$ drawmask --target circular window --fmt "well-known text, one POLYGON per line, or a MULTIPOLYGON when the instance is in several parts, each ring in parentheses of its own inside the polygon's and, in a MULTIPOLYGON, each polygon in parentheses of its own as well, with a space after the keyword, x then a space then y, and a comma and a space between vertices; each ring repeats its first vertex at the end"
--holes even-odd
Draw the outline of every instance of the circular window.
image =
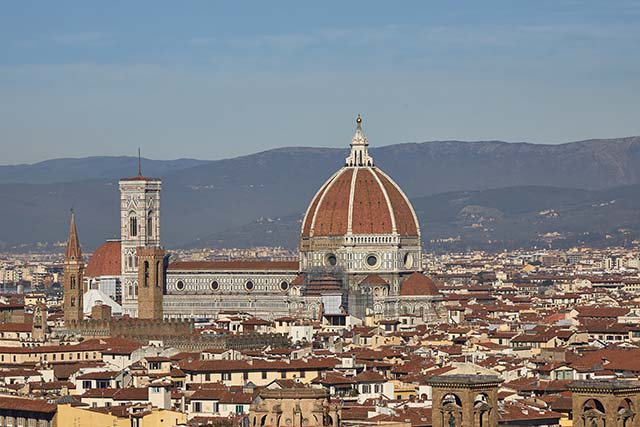
POLYGON ((337 262, 337 258, 335 254, 328 254, 326 257, 326 264, 329 266, 336 266, 337 262))
POLYGON ((181 280, 179 280, 176 284, 176 288, 181 291, 183 291, 185 288, 185 283, 181 280))
POLYGON ((245 289, 249 291, 253 290, 254 288, 254 283, 251 281, 247 281, 245 284, 245 289))
POLYGON ((288 282, 284 281, 283 280, 280 284, 280 286, 281 290, 286 291, 289 287, 289 286, 288 282))
POLYGON ((410 253, 406 253, 404 257, 404 267, 408 269, 413 267, 413 260, 414 262, 413 255, 410 253))
POLYGON ((372 255, 368 255, 366 260, 367 264, 371 267, 375 267, 378 263, 378 258, 376 255, 370 254, 372 255))
POLYGON ((210 284, 210 289, 214 291, 220 290, 219 289, 219 283, 216 281, 212 281, 210 284))

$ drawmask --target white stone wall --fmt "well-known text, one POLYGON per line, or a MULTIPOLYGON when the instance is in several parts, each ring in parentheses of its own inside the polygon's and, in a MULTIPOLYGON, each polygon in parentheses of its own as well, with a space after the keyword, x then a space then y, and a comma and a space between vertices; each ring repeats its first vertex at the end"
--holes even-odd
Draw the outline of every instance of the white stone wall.
POLYGON ((378 274, 387 279, 391 286, 391 294, 396 294, 399 290, 399 274, 420 271, 421 267, 421 249, 418 238, 406 239, 397 235, 359 235, 334 238, 318 238, 318 242, 312 242, 310 250, 302 252, 300 256, 302 271, 335 270, 345 274, 353 279, 349 283, 352 288, 357 285, 361 279, 370 274, 378 274), (370 264, 370 259, 376 261, 370 264))
POLYGON ((289 293, 291 289, 290 283, 297 276, 297 272, 292 271, 270 272, 227 272, 205 271, 171 271, 167 272, 167 288, 163 303, 164 316, 170 318, 193 318, 216 317, 220 311, 235 311, 246 312, 262 318, 271 319, 289 314, 289 293), (252 289, 247 288, 249 281, 253 284, 252 289))
POLYGON ((271 294, 286 295, 290 287, 290 282, 297 276, 297 272, 292 271, 272 272, 237 272, 195 271, 176 271, 168 270, 166 295, 186 295, 190 294, 207 295, 226 294, 230 293, 237 294, 271 294), (249 281, 254 285, 248 290, 249 281))

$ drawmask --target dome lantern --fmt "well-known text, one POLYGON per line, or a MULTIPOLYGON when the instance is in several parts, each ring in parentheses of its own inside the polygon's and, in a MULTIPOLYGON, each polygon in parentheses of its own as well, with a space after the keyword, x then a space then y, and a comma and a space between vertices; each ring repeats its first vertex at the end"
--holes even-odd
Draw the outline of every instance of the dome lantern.
POLYGON ((368 141, 362 129, 362 119, 359 113, 356 119, 356 130, 350 145, 351 149, 350 156, 346 158, 345 165, 351 167, 371 167, 374 165, 372 157, 369 156, 368 151, 368 141))

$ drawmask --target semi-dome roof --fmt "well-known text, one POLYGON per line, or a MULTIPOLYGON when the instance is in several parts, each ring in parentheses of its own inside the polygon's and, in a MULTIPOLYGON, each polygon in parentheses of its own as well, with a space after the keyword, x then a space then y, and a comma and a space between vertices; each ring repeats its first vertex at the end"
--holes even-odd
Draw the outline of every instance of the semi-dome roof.
POLYGON ((351 146, 351 154, 346 160, 346 165, 331 177, 319 190, 309 205, 302 225, 302 237, 333 236, 372 234, 396 234, 406 236, 420 236, 419 225, 414 211, 408 199, 396 183, 380 169, 373 166, 373 160, 368 153, 368 142, 362 131, 361 125, 362 119, 358 116, 356 133, 353 138, 351 146))
POLYGON ((98 247, 91 257, 85 269, 85 276, 89 277, 112 276, 119 276, 121 273, 121 241, 109 240, 98 247))
POLYGON ((433 279, 420 272, 414 272, 403 280, 400 290, 400 296, 435 296, 440 294, 433 279))

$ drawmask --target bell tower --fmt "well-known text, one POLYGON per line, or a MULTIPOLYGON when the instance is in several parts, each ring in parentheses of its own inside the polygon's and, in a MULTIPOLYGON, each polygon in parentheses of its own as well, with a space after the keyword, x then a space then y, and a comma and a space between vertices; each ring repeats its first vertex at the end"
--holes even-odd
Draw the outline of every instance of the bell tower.
POLYGON ((121 179, 119 183, 121 198, 121 261, 123 293, 122 303, 123 313, 133 317, 138 317, 138 307, 139 285, 138 279, 139 261, 137 254, 138 248, 160 248, 160 202, 161 180, 156 178, 149 178, 142 175, 140 158, 139 156, 138 175, 134 177, 121 179))
POLYGON ((80 322, 83 318, 83 296, 84 292, 83 285, 83 281, 84 265, 75 222, 75 216, 73 210, 71 212, 71 220, 66 250, 65 253, 63 287, 64 291, 63 302, 63 308, 65 325, 69 326, 70 324, 80 322))
POLYGON ((146 248, 141 247, 137 249, 137 255, 139 264, 138 275, 138 318, 159 320, 163 320, 163 310, 162 306, 165 282, 165 263, 166 253, 164 249, 159 247, 146 248))
POLYGON ((40 304, 35 307, 33 312, 32 331, 32 340, 40 342, 44 342, 49 331, 48 329, 47 318, 48 314, 46 305, 40 304))

